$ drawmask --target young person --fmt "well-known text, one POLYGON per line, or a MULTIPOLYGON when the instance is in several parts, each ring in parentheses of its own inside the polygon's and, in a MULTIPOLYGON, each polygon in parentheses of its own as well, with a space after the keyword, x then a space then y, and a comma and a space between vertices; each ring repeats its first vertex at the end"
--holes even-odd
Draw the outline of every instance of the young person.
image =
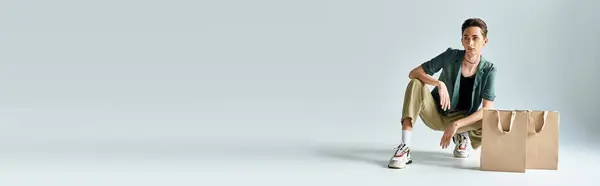
POLYGON ((455 143, 454 156, 458 158, 465 158, 469 156, 468 148, 469 144, 473 149, 477 149, 481 144, 481 131, 482 109, 493 107, 493 102, 496 96, 494 84, 496 71, 494 64, 482 57, 482 50, 488 41, 488 29, 486 23, 478 18, 472 18, 464 21, 461 28, 462 34, 461 42, 464 50, 449 48, 437 56, 413 69, 409 74, 410 81, 405 93, 402 116, 402 143, 396 148, 393 156, 389 161, 388 167, 402 169, 412 162, 410 151, 410 142, 413 125, 419 116, 430 129, 444 132, 439 145, 444 149, 450 146, 451 141, 455 143), (438 79, 431 76, 436 73, 442 71, 438 79), (436 86, 431 93, 426 85, 436 86))

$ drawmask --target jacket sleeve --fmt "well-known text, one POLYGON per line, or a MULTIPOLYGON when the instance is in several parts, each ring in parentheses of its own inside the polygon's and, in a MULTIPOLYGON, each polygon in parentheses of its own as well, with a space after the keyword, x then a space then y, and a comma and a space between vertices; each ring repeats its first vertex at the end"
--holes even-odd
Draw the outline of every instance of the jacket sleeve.
POLYGON ((447 50, 433 58, 421 64, 421 65, 424 70, 428 75, 432 75, 438 72, 445 66, 447 62, 449 62, 452 56, 453 50, 449 47, 447 50))
POLYGON ((483 89, 482 98, 487 100, 494 101, 496 97, 495 88, 495 81, 496 71, 497 71, 495 67, 492 67, 492 68, 488 74, 485 85, 484 85, 483 89))

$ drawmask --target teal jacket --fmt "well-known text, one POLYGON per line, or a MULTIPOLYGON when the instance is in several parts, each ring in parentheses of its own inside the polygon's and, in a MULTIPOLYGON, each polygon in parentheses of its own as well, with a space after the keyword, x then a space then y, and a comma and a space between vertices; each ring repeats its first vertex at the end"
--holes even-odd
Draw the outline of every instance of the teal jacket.
MULTIPOLYGON (((462 61, 466 52, 463 50, 448 48, 447 50, 430 60, 421 65, 426 73, 430 75, 433 75, 441 70, 441 73, 438 79, 446 84, 451 101, 451 111, 455 108, 458 103, 459 97, 460 81, 462 65, 462 61)), ((477 111, 480 107, 483 99, 494 101, 496 97, 495 88, 495 82, 496 68, 493 63, 492 63, 481 56, 478 66, 473 86, 472 96, 470 109, 464 114, 469 115, 477 111)), ((441 109, 438 89, 436 86, 431 93, 437 104, 438 109, 443 115, 447 115, 450 111, 445 111, 441 109)))

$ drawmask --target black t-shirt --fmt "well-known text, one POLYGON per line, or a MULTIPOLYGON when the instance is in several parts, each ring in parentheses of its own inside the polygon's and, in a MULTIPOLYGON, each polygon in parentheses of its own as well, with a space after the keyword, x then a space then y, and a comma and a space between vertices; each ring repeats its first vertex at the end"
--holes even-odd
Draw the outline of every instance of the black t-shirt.
POLYGON ((459 100, 455 110, 460 111, 468 111, 470 108, 472 100, 472 92, 474 80, 475 75, 474 75, 470 77, 465 77, 461 74, 460 84, 459 95, 459 100))

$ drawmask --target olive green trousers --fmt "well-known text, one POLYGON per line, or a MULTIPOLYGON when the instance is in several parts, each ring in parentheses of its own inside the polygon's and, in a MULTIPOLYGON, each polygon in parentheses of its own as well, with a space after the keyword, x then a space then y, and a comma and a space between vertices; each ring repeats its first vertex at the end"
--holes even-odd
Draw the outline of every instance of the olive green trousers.
MULTIPOLYGON (((456 121, 466 117, 464 111, 458 112, 452 112, 448 115, 444 115, 439 112, 436 105, 437 104, 433 98, 429 89, 423 82, 417 79, 411 79, 406 90, 403 106, 402 119, 411 118, 411 123, 414 125, 419 116, 426 126, 436 131, 444 131, 449 126, 456 121)), ((462 127, 457 130, 457 134, 459 133, 468 132, 472 148, 475 149, 479 148, 481 144, 482 134, 482 120, 470 125, 462 127)))

